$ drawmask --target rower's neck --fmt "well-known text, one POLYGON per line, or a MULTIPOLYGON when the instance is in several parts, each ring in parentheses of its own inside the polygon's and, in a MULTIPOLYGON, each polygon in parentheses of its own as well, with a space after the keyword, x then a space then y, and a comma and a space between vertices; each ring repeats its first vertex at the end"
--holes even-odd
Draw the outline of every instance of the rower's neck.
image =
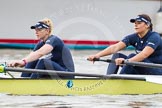
POLYGON ((138 34, 140 38, 142 38, 147 34, 149 30, 146 30, 146 31, 139 33, 138 34))
POLYGON ((50 36, 51 35, 46 35, 43 40, 45 43, 46 41, 50 36))

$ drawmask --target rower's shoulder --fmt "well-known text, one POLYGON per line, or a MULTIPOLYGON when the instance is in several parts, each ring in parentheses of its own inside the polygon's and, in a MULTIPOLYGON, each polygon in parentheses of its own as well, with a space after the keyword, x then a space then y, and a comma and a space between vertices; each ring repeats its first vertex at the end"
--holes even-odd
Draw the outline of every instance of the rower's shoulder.
POLYGON ((160 34, 154 31, 152 31, 151 34, 153 36, 159 36, 160 38, 160 34))

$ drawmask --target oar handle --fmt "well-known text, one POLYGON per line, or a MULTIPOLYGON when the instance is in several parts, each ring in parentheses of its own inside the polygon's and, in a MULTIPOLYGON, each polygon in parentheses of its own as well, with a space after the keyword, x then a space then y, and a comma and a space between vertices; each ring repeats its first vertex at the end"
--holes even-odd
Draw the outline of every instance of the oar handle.
POLYGON ((111 59, 106 59, 94 58, 93 61, 101 61, 111 63, 115 63, 115 60, 111 59))

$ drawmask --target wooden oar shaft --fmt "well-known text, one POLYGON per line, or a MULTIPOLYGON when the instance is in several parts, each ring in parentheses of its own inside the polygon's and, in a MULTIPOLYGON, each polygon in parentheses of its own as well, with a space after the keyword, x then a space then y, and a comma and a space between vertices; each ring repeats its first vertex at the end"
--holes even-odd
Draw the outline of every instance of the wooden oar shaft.
MULTIPOLYGON (((123 64, 128 65, 137 66, 142 67, 155 68, 162 68, 162 64, 146 63, 147 62, 134 62, 124 61, 123 64)), ((112 63, 115 63, 115 60, 109 59, 98 59, 100 58, 96 59, 95 57, 94 61, 100 61, 112 63)))

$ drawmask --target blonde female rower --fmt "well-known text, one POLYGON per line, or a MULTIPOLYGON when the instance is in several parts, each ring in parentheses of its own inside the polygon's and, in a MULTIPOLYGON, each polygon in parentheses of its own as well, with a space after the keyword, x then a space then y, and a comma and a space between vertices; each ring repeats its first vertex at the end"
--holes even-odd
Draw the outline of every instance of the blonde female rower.
MULTIPOLYGON (((72 57, 70 51, 64 43, 58 36, 52 35, 53 28, 53 24, 51 20, 47 18, 44 19, 39 21, 34 25, 30 28, 35 30, 35 34, 40 41, 37 43, 34 49, 29 55, 25 57, 21 60, 15 60, 10 62, 9 65, 9 66, 16 67, 21 67, 25 66, 25 68, 38 69, 44 69, 53 70, 70 72, 74 72, 74 65, 72 57)), ((42 74, 34 73, 28 74, 30 73, 22 73, 22 77, 40 78, 44 78, 55 77, 55 76, 47 74, 42 74)), ((73 78, 73 76, 60 76, 58 77, 67 78, 73 78)))

